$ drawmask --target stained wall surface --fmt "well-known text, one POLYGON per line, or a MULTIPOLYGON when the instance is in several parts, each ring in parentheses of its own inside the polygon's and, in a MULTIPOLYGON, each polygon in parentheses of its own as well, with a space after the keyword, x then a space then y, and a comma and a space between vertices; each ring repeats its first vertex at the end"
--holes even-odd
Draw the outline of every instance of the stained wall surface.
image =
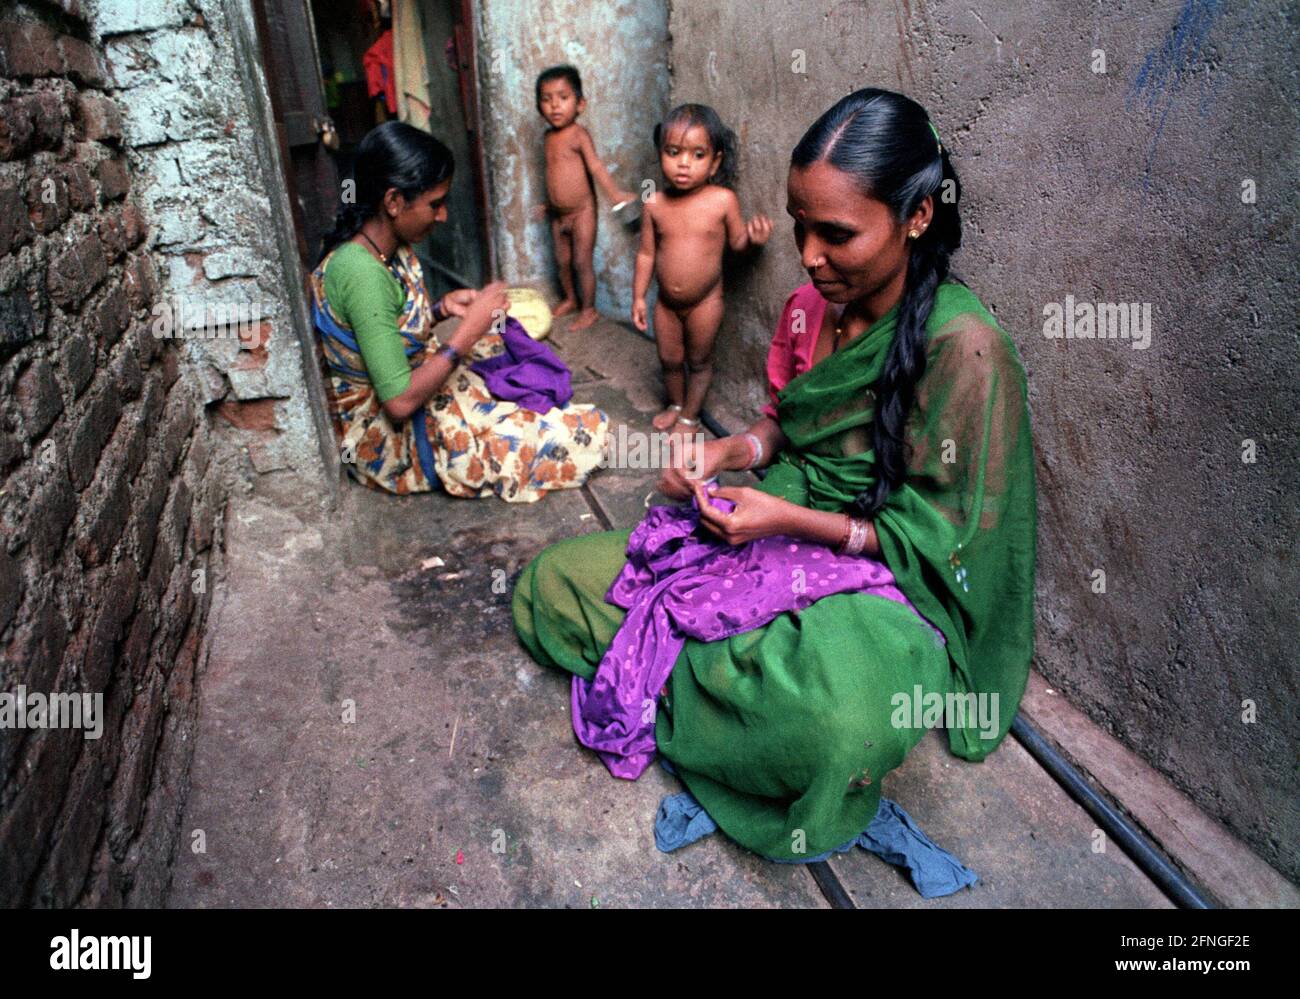
MULTIPOLYGON (((502 275, 506 280, 551 288, 558 294, 549 222, 534 219, 529 209, 545 202, 543 144, 546 125, 535 108, 536 75, 549 66, 568 62, 580 71, 588 104, 579 121, 590 131, 597 151, 617 182, 638 193, 641 180, 658 176, 651 132, 668 107, 667 5, 657 0, 617 0, 596 4, 564 0, 488 0, 478 5, 480 99, 494 216, 490 221, 502 275)), ((611 203, 598 191, 599 217, 594 259, 597 281, 597 309, 617 318, 629 318, 637 233, 610 213, 611 203)))

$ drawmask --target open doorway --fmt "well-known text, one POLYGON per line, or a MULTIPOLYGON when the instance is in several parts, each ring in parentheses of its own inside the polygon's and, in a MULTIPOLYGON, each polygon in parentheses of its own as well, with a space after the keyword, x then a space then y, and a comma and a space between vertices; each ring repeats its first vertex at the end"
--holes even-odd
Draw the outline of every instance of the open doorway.
POLYGON ((253 0, 300 251, 306 270, 313 268, 325 232, 332 226, 338 201, 339 179, 348 174, 355 148, 370 127, 397 118, 429 131, 450 147, 457 163, 446 223, 415 249, 423 262, 429 292, 436 296, 453 287, 482 285, 493 269, 486 228, 487 200, 477 108, 472 0, 253 0))

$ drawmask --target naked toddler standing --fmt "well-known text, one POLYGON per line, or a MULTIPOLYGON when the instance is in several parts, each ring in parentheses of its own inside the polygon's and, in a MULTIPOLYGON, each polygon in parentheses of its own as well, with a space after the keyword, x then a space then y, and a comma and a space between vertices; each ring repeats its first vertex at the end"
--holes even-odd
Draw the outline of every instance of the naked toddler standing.
POLYGON ((563 298, 553 313, 558 317, 582 308, 570 327, 573 331, 588 328, 596 320, 593 254, 597 228, 594 180, 612 202, 631 201, 636 195, 620 189, 596 153, 590 134, 576 119, 586 107, 580 75, 574 66, 564 65, 546 69, 536 80, 537 109, 550 126, 545 137, 547 206, 541 209, 549 214, 563 298), (579 290, 575 296, 574 272, 579 290))

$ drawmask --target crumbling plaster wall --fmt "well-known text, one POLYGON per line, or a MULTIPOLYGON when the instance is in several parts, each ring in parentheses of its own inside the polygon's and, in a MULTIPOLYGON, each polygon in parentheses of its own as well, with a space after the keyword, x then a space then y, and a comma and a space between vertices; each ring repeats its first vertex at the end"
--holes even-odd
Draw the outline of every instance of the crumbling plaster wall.
POLYGON ((331 461, 332 434, 324 417, 323 400, 288 207, 251 14, 247 0, 97 0, 95 18, 115 94, 123 109, 123 132, 132 167, 141 177, 141 205, 155 224, 150 243, 163 282, 164 300, 155 319, 165 321, 169 313, 178 332, 185 317, 212 319, 209 335, 184 338, 185 355, 201 374, 204 397, 226 442, 247 458, 234 466, 246 476, 285 469, 327 488, 336 480, 337 460, 331 461))

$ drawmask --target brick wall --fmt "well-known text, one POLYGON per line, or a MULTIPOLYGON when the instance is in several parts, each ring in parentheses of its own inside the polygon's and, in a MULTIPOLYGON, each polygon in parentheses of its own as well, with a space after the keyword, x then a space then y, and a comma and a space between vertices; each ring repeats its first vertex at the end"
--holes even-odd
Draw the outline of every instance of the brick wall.
POLYGON ((201 378, 183 358, 183 343, 153 336, 154 306, 164 295, 147 242, 153 223, 138 206, 138 172, 126 159, 123 113, 113 96, 103 48, 79 0, 30 1, 0 12, 0 691, 102 693, 105 723, 97 741, 76 730, 0 728, 0 905, 156 905, 164 901, 173 851, 185 847, 179 825, 188 785, 197 703, 195 681, 204 656, 203 629, 218 570, 224 494, 203 409, 201 378))

